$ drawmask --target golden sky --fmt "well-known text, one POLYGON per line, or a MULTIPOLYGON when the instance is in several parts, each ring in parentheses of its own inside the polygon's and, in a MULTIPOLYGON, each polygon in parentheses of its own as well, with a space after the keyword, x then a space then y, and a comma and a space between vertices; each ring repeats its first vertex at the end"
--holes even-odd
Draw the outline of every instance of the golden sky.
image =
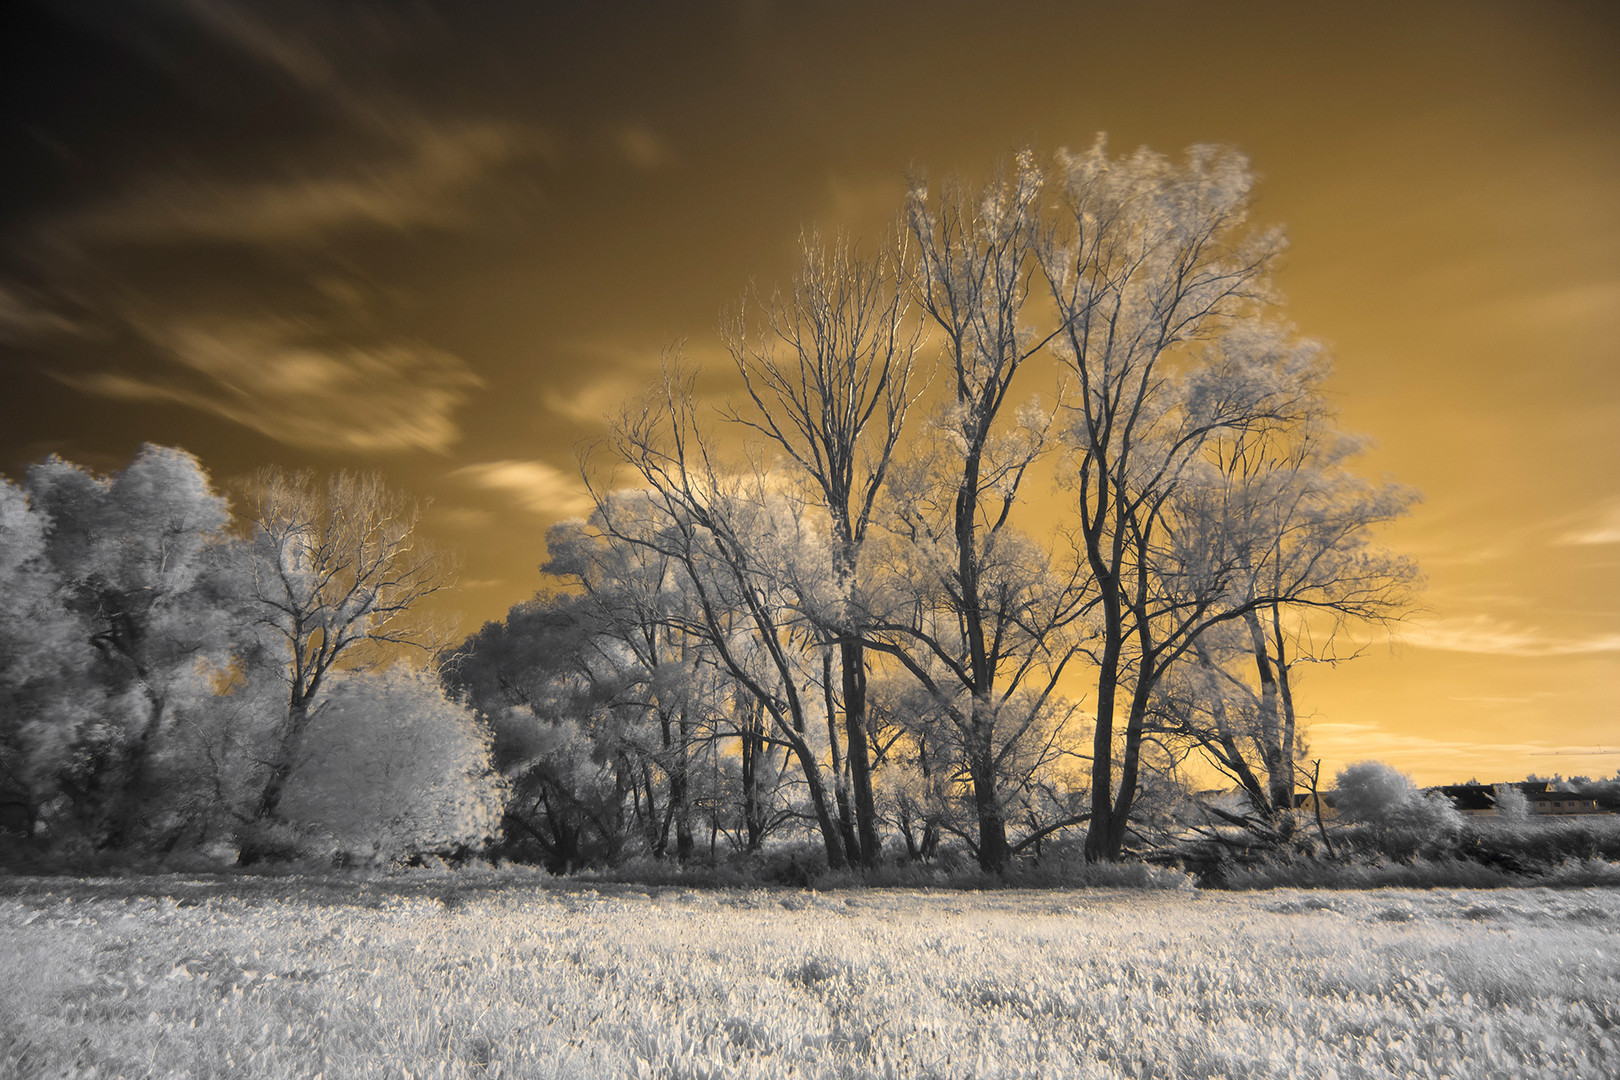
POLYGON ((227 3, 223 0, 9 3, 0 32, 0 469, 11 475, 52 451, 101 468, 121 468, 142 441, 184 445, 223 479, 262 465, 374 468, 432 502, 430 532, 464 558, 459 604, 472 628, 535 591, 545 526, 582 508, 574 448, 602 431, 602 415, 656 371, 661 348, 680 339, 697 361, 718 361, 717 317, 748 285, 786 280, 802 225, 877 238, 898 206, 908 168, 981 174, 1021 145, 1083 147, 1104 130, 1116 151, 1227 141, 1249 154, 1262 178, 1255 216, 1286 225, 1293 245, 1279 277, 1299 329, 1331 346, 1344 425, 1380 440, 1366 467, 1422 489, 1426 502, 1387 539, 1420 559, 1429 579, 1422 616, 1351 664, 1308 672, 1299 691, 1325 771, 1376 756, 1427 782, 1620 769, 1620 10, 1611 3, 1118 4, 707 5, 227 3))

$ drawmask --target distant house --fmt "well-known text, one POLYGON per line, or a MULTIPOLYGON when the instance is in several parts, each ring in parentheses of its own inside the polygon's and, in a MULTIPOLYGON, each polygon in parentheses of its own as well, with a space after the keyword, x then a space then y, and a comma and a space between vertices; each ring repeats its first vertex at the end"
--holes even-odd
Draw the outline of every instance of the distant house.
POLYGON ((1516 788, 1525 795, 1532 815, 1560 816, 1601 813, 1596 798, 1561 789, 1552 789, 1547 781, 1523 781, 1508 785, 1484 785, 1476 783, 1444 786, 1428 790, 1446 795, 1460 813, 1470 816, 1497 815, 1496 797, 1498 790, 1504 787, 1516 788))
POLYGON ((1318 797, 1320 801, 1320 816, 1324 821, 1335 820, 1339 815, 1336 805, 1336 792, 1328 791, 1314 795, 1308 792, 1294 794, 1294 807, 1296 814, 1302 818, 1314 820, 1318 809, 1318 797))
POLYGON ((1450 799, 1457 810, 1464 815, 1471 816, 1491 815, 1497 813, 1494 786, 1470 783, 1462 785, 1450 785, 1428 790, 1437 791, 1450 799))
POLYGON ((1523 792, 1529 803, 1532 814, 1555 816, 1593 814, 1601 812, 1595 797, 1564 789, 1554 789, 1545 781, 1524 781, 1510 785, 1523 792))

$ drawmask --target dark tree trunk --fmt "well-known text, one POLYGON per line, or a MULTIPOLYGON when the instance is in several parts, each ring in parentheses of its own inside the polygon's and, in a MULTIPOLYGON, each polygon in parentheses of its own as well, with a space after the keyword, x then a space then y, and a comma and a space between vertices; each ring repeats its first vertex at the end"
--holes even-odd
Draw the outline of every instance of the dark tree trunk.
MULTIPOLYGON (((1123 612, 1116 580, 1104 572, 1097 575, 1102 600, 1104 644, 1099 666, 1097 707, 1093 744, 1093 762, 1091 774, 1091 816, 1084 847, 1086 861, 1093 862, 1107 860, 1113 819, 1113 743, 1116 702, 1123 637, 1123 612)), ((1101 565, 1100 556, 1092 559, 1094 573, 1101 565)))
POLYGON ((256 820, 269 820, 277 817, 282 794, 296 762, 310 718, 308 698, 295 693, 289 705, 287 727, 279 744, 256 809, 256 820))
POLYGON ((998 780, 992 739, 993 725, 980 711, 990 709, 987 704, 975 700, 975 713, 970 726, 970 745, 968 751, 968 763, 978 827, 978 860, 982 870, 991 873, 1001 873, 1006 869, 1010 856, 1003 810, 998 789, 998 780))
POLYGON ((831 653, 823 653, 823 680, 827 725, 839 829, 844 847, 850 861, 859 863, 859 845, 857 840, 846 778, 845 765, 841 752, 831 671, 832 663, 831 653))
POLYGON ((866 720, 867 681, 864 648, 858 641, 844 640, 840 645, 847 746, 846 756, 854 799, 858 841, 859 863, 866 868, 875 867, 878 861, 881 843, 877 829, 877 817, 871 774, 869 739, 866 720))

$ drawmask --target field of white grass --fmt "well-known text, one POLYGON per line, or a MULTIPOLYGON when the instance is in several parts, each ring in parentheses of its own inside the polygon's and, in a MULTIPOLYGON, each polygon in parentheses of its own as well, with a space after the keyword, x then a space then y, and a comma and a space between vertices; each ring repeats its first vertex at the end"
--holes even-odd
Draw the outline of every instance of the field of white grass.
POLYGON ((0 1076, 9 1077, 622 1077, 1201 1077, 1595 1078, 1620 1076, 1620 890, 1157 892, 689 891, 602 886, 600 891, 525 884, 490 890, 344 888, 293 881, 248 891, 199 882, 131 889, 114 883, 0 880, 0 1076))

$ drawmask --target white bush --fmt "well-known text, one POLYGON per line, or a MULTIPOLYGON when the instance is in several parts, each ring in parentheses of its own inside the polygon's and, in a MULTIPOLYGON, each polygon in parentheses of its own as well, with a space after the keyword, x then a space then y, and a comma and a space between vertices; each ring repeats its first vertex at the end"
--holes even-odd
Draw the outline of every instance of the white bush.
POLYGON ((287 786, 282 809, 288 820, 305 830, 329 838, 339 853, 382 862, 400 861, 419 854, 481 848, 497 833, 503 810, 503 785, 490 764, 490 739, 469 709, 446 698, 432 675, 399 667, 379 674, 349 673, 336 682, 309 727, 301 759, 287 786))
POLYGON ((1407 776, 1380 762, 1370 761, 1351 765, 1337 776, 1337 809, 1347 821, 1367 824, 1376 831, 1385 847, 1396 854, 1406 854, 1454 835, 1462 826, 1461 815, 1443 794, 1430 795, 1417 788, 1407 776))

